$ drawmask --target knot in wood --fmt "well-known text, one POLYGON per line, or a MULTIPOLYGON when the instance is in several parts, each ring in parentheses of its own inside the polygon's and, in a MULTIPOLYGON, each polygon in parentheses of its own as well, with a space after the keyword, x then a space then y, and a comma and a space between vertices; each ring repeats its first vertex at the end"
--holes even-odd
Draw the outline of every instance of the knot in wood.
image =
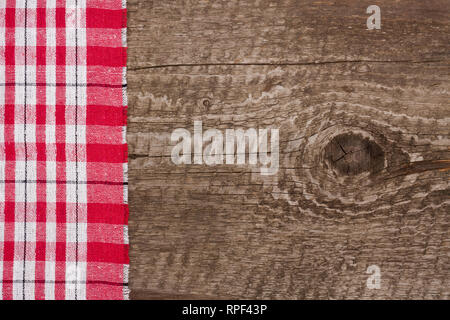
POLYGON ((208 108, 212 105, 211 104, 210 100, 206 99, 204 99, 203 102, 204 107, 208 108))
POLYGON ((373 173, 382 170, 384 166, 384 153, 381 147, 374 141, 359 134, 349 133, 345 133, 334 137, 326 146, 324 150, 324 155, 332 169, 336 170, 339 174, 351 176, 367 172, 373 173))

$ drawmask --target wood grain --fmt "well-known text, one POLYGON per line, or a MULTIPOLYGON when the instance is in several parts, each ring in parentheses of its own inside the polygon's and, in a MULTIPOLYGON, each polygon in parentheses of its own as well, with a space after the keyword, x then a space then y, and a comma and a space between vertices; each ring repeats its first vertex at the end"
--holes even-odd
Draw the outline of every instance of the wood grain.
POLYGON ((128 113, 130 234, 130 275, 131 297, 137 299, 224 299, 229 298, 318 299, 450 299, 450 234, 449 230, 450 108, 449 100, 450 60, 450 8, 447 0, 418 1, 376 1, 381 10, 382 30, 366 30, 368 1, 264 1, 198 1, 128 0, 128 83, 129 109, 128 113), (177 128, 193 130, 193 120, 202 120, 204 129, 280 128, 280 168, 275 176, 262 176, 255 165, 174 165, 171 160, 170 133, 177 128), (367 267, 375 264, 381 268, 381 290, 371 290, 366 287, 367 267))

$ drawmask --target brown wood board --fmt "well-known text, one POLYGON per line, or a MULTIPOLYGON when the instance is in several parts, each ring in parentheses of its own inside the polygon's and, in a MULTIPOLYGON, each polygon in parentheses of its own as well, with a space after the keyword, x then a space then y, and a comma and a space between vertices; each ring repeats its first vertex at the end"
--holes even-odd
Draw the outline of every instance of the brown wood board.
POLYGON ((137 299, 314 299, 388 298, 403 299, 448 299, 450 295, 450 234, 449 230, 450 108, 450 5, 447 0, 417 1, 256 1, 198 1, 128 0, 128 113, 130 236, 130 277, 131 297, 137 299), (253 165, 175 165, 171 159, 171 133, 177 128, 185 128, 192 132, 194 120, 202 120, 204 129, 280 128, 279 170, 275 175, 263 176, 253 165), (366 30, 366 7, 376 3, 381 9, 381 30, 366 30), (366 268, 375 264, 381 268, 381 289, 371 289, 366 287, 366 268))

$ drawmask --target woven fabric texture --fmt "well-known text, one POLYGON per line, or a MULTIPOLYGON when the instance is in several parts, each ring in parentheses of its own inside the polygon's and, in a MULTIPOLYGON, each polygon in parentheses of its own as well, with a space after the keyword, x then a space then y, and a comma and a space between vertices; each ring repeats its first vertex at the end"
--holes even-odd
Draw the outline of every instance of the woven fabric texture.
POLYGON ((128 299, 128 264, 127 147, 125 138, 126 126, 126 16, 125 0, 0 0, 0 299, 128 299))

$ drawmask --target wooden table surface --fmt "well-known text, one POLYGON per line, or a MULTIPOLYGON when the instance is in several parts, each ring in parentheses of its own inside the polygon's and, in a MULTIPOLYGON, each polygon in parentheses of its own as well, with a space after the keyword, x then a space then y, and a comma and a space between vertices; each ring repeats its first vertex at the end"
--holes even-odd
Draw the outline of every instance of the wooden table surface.
POLYGON ((450 156, 450 4, 448 0, 307 1, 229 0, 128 0, 128 113, 130 236, 130 277, 131 297, 135 299, 228 299, 366 299, 370 298, 421 299, 450 299, 450 194, 449 190, 450 156), (194 120, 202 120, 204 129, 253 128, 280 128, 279 170, 275 175, 263 176, 253 165, 175 165, 171 159, 171 134, 177 127, 193 131, 194 120), (381 7, 381 30, 366 30, 367 8, 371 3, 381 7), (366 285, 369 265, 378 265, 381 273, 381 289, 369 289, 366 285))

